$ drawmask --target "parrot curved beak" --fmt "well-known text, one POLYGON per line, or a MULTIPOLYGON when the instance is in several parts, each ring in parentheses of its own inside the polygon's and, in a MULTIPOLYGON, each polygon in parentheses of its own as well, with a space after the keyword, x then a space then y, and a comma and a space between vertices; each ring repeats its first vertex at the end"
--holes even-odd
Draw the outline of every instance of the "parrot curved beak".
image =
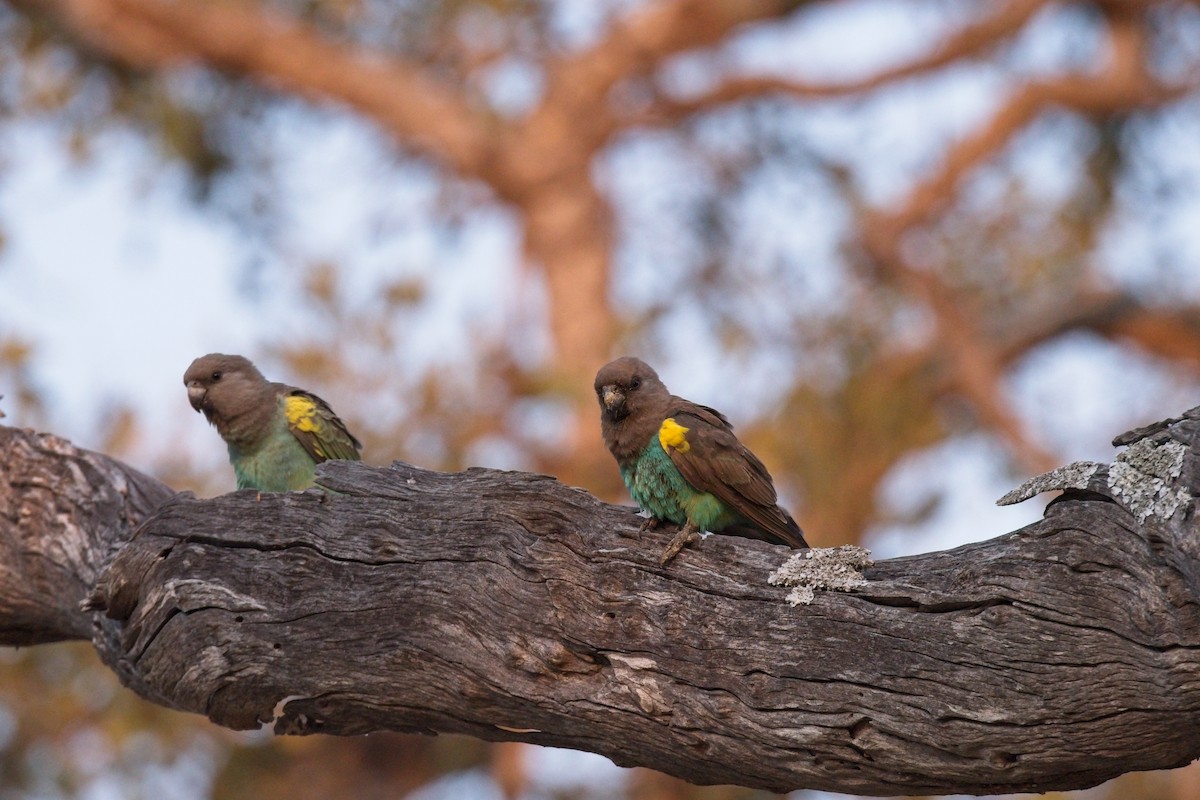
POLYGON ((197 381, 193 381, 188 384, 187 389, 189 403, 195 411, 201 412, 207 393, 207 389, 197 381))
POLYGON ((611 414, 619 410, 624 404, 626 398, 624 393, 616 385, 610 384, 602 387, 601 392, 601 400, 605 410, 611 414))

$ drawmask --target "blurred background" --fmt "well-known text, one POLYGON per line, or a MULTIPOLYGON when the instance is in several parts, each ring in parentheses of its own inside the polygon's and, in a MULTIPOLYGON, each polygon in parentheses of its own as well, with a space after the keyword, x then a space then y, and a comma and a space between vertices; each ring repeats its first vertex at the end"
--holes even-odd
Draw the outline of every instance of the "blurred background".
MULTIPOLYGON (((992 501, 1029 474, 1072 459, 1111 459, 1113 434, 1200 403, 1200 2, 991 0, 274 0, 11 0, 0 5, 0 404, 10 424, 48 430, 122 459, 176 487, 211 496, 234 488, 222 442, 188 405, 180 377, 193 357, 213 350, 246 354, 270 377, 316 390, 350 423, 375 465, 401 459, 447 471, 474 464, 549 472, 612 501, 629 502, 599 433, 591 376, 611 356, 634 352, 654 364, 672 391, 724 410, 773 472, 785 500, 817 547, 861 541, 880 559, 989 538, 1037 519, 1037 503, 997 510, 992 501)), ((274 738, 219 730, 203 719, 155 708, 122 689, 85 644, 0 651, 0 798, 302 798, 748 800, 765 795, 728 787, 699 788, 587 754, 446 737, 274 738)), ((1077 797, 1200 799, 1200 770, 1127 775, 1077 797)))

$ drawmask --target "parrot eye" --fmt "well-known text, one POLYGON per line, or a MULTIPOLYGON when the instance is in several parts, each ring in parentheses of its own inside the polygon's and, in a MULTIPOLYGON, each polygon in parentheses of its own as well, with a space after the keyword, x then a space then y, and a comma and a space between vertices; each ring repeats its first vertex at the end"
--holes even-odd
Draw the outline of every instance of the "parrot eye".
POLYGON ((219 371, 213 371, 211 378, 213 382, 219 381, 223 374, 219 371))
POLYGON ((641 381, 640 377, 634 377, 630 384, 630 389, 636 389, 640 387, 641 381))

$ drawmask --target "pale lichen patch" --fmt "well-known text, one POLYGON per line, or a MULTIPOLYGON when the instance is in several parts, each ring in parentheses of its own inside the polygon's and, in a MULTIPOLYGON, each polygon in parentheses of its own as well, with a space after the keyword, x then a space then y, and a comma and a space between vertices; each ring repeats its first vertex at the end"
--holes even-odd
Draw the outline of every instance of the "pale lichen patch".
POLYGON ((1180 477, 1187 447, 1178 441, 1170 440, 1157 444, 1152 439, 1145 439, 1134 443, 1116 457, 1116 462, 1129 464, 1137 468, 1140 472, 1165 480, 1170 480, 1180 477))
POLYGON ((1181 443, 1171 440, 1156 445, 1152 440, 1146 439, 1135 443, 1119 455, 1109 471, 1108 485, 1113 496, 1141 522, 1152 516, 1162 519, 1170 518, 1176 510, 1189 502, 1191 497, 1187 491, 1173 486, 1171 482, 1180 476, 1187 448, 1181 443))
POLYGON ((848 592, 867 584, 860 571, 873 564, 868 550, 851 544, 839 547, 803 550, 793 555, 782 565, 768 576, 769 584, 793 587, 785 599, 793 606, 812 603, 817 590, 848 592))
POLYGON ((996 501, 997 505, 1011 505, 1021 502, 1044 492, 1071 488, 1078 489, 1085 489, 1096 472, 1107 465, 1091 461, 1079 461, 1031 478, 996 501))
POLYGON ((997 505, 1015 504, 1046 491, 1089 488, 1101 469, 1107 469, 1106 486, 1093 486, 1099 491, 1105 490, 1142 523, 1150 516, 1166 519, 1191 500, 1191 494, 1185 489, 1174 486, 1182 471, 1187 447, 1178 441, 1147 438, 1133 442, 1110 466, 1088 461, 1080 461, 1032 478, 998 500, 997 505))

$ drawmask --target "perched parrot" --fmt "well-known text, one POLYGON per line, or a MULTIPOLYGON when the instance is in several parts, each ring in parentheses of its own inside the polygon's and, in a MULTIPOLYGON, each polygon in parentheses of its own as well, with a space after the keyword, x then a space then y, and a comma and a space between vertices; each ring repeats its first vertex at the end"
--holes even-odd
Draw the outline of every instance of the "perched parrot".
POLYGON ((607 447, 617 461, 624 482, 638 505, 651 516, 642 527, 650 529, 667 520, 683 527, 664 552, 660 563, 667 564, 682 548, 698 540, 700 531, 737 535, 800 548, 808 548, 800 527, 779 504, 771 476, 760 460, 737 439, 728 420, 715 410, 672 395, 652 368, 638 358, 624 357, 605 365, 596 375, 594 386, 600 405, 602 430, 607 447))
POLYGON ((251 488, 272 493, 313 487, 316 465, 329 459, 360 460, 361 445, 324 400, 302 389, 268 381, 249 360, 241 356, 214 353, 195 359, 184 374, 189 403, 213 425, 226 443, 239 489, 251 488))

